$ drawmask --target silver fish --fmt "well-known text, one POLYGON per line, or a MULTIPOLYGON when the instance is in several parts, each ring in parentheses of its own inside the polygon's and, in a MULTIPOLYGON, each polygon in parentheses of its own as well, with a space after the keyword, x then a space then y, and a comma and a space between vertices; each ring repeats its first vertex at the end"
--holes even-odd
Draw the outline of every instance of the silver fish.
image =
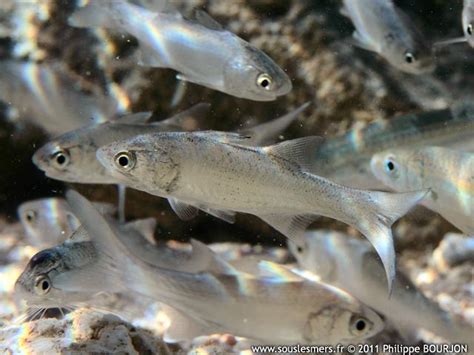
POLYGON ((466 234, 474 236, 474 154, 462 152, 440 147, 424 147, 418 149, 410 150, 400 149, 387 151, 377 154, 372 158, 371 165, 374 176, 391 189, 398 191, 409 191, 413 188, 430 189, 430 193, 420 203, 441 215, 466 234))
POLYGON ((317 137, 308 137, 265 147, 249 147, 241 144, 246 140, 240 135, 213 131, 201 132, 175 132, 144 135, 107 145, 97 150, 98 159, 110 173, 127 186, 169 199, 174 211, 185 221, 199 209, 232 223, 236 212, 249 213, 257 216, 296 243, 303 241, 305 229, 320 215, 336 219, 348 224, 362 232, 372 243, 383 261, 387 274, 389 289, 395 273, 395 259, 391 229, 392 223, 404 214, 426 194, 422 191, 398 194, 351 189, 306 172, 305 169, 312 161, 308 151, 316 150, 321 140, 317 137))
POLYGON ((301 267, 317 274, 323 281, 345 290, 356 298, 382 315, 404 333, 411 332, 421 328, 426 329, 450 341, 463 343, 471 342, 473 329, 468 325, 457 321, 451 317, 436 304, 425 297, 410 281, 401 271, 397 273, 391 298, 386 297, 383 269, 378 262, 376 254, 371 249, 369 244, 338 232, 322 230, 307 232, 306 244, 302 247, 289 243, 290 249, 301 267))
POLYGON ((93 95, 87 94, 78 87, 78 82, 71 76, 66 74, 65 70, 59 65, 53 65, 15 62, 11 61, 1 61, 0 66, 0 99, 16 110, 20 119, 30 120, 34 124, 39 126, 52 136, 88 125, 104 122, 124 110, 114 98, 97 92, 93 95))
POLYGON ((192 129, 197 129, 195 119, 207 112, 209 105, 205 104, 198 104, 170 118, 150 124, 145 124, 152 114, 144 112, 125 116, 116 121, 84 127, 66 133, 52 140, 36 151, 32 159, 34 164, 50 178, 69 182, 99 184, 116 184, 115 180, 110 177, 95 157, 97 148, 105 144, 140 134, 155 132, 181 130, 188 126, 192 129))
POLYGON ((64 199, 56 198, 47 198, 26 202, 20 205, 18 209, 18 216, 23 227, 27 238, 30 243, 35 246, 46 247, 59 244, 65 240, 74 230, 71 226, 71 218, 72 214, 68 205, 64 199))
POLYGON ((126 288, 169 305, 186 315, 191 323, 200 325, 200 329, 207 328, 207 332, 225 332, 258 340, 262 342, 332 344, 362 340, 375 334, 382 329, 383 323, 378 315, 345 293, 335 288, 303 278, 285 267, 270 263, 263 264, 262 269, 273 276, 254 277, 246 274, 190 273, 178 272, 157 267, 137 257, 127 246, 123 245, 111 226, 107 222, 88 201, 78 194, 70 191, 67 195, 68 202, 91 237, 98 257, 97 261, 79 270, 72 270, 63 276, 56 276, 59 287, 71 290, 78 288, 100 287, 114 289, 126 288))
MULTIPOLYGON (((141 134, 166 131, 195 130, 200 128, 200 117, 206 113, 209 106, 205 104, 198 104, 187 110, 165 120, 150 124, 144 124, 149 117, 148 113, 140 113, 127 116, 116 121, 94 126, 90 126, 66 133, 52 140, 36 151, 32 159, 35 165, 49 177, 55 179, 69 182, 99 184, 116 184, 120 182, 110 175, 96 159, 96 150, 104 145, 141 134)), ((296 109, 283 116, 265 123, 243 130, 243 134, 250 134, 253 138, 247 142, 250 144, 258 144, 272 140, 276 140, 277 136, 293 122, 300 113, 308 107, 310 103, 305 103, 296 109)))
MULTIPOLYGON (((25 232, 27 238, 32 245, 42 247, 50 247, 58 244, 62 242, 72 234, 78 228, 79 223, 71 211, 69 206, 65 200, 61 198, 43 198, 22 203, 18 208, 17 213, 25 232)), ((112 205, 104 203, 99 203, 95 202, 96 207, 100 209, 102 213, 109 215, 115 214, 116 210, 112 205)))
POLYGON ((370 189, 379 189, 385 186, 373 176, 370 166, 370 161, 373 155, 378 152, 399 147, 412 148, 429 145, 444 146, 465 151, 474 151, 474 114, 471 108, 462 106, 451 109, 430 111, 422 113, 405 115, 393 118, 387 121, 372 123, 360 129, 355 129, 341 136, 327 137, 312 155, 313 162, 308 171, 312 172, 347 186, 370 189))
POLYGON ((178 78, 224 92, 234 96, 257 101, 271 101, 290 92, 292 85, 290 80, 283 70, 276 65, 265 53, 246 42, 234 34, 224 29, 204 12, 200 11, 196 12, 196 22, 186 20, 177 12, 154 12, 121 0, 90 0, 86 6, 75 11, 70 20, 71 25, 78 27, 104 27, 129 33, 138 39, 141 65, 174 69, 179 72, 178 78))
POLYGON ((386 60, 393 66, 405 72, 413 74, 423 74, 432 72, 435 68, 433 54, 428 42, 416 28, 410 19, 398 8, 394 5, 392 0, 344 0, 341 13, 351 19, 355 28, 353 35, 354 40, 358 46, 370 51, 376 52, 386 60))

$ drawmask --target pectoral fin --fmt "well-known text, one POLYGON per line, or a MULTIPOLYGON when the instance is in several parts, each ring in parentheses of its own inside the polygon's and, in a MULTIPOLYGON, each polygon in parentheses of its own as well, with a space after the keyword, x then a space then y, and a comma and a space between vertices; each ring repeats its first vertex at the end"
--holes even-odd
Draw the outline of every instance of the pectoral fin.
POLYGON ((197 208, 193 206, 182 202, 174 198, 168 198, 170 205, 173 210, 178 216, 181 220, 188 221, 194 218, 198 215, 198 208, 197 208))

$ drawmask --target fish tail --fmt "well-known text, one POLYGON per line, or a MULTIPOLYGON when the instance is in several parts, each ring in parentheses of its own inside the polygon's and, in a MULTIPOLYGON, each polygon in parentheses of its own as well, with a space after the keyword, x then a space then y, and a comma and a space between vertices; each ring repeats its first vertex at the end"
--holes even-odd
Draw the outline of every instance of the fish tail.
POLYGON ((68 21, 71 26, 80 28, 99 27, 106 27, 110 28, 115 26, 114 17, 109 13, 108 9, 111 5, 111 1, 107 0, 89 0, 89 2, 84 6, 75 10, 71 16, 68 21))
POLYGON ((401 193, 373 192, 369 192, 369 204, 365 207, 364 212, 370 215, 365 218, 361 218, 357 223, 357 227, 366 237, 375 248, 383 264, 386 274, 388 285, 389 295, 391 294, 393 282, 395 277, 395 253, 393 237, 391 229, 392 224, 405 214, 422 199, 423 199, 429 191, 420 191, 401 193))

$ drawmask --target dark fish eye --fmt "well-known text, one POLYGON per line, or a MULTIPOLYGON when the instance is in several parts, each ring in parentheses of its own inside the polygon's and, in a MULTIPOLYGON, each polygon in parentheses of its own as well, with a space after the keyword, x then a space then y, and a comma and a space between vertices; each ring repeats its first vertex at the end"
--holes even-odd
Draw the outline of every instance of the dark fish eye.
POLYGON ((257 79, 257 84, 261 87, 266 90, 270 90, 272 86, 272 79, 270 75, 263 73, 265 74, 260 74, 257 79))
POLYGON ((415 61, 415 57, 412 53, 408 52, 406 52, 405 55, 405 61, 410 64, 411 64, 415 61))
POLYGON ((387 164, 387 168, 389 171, 393 171, 395 168, 395 166, 393 162, 392 161, 388 161, 387 164))
POLYGON ((360 335, 365 333, 370 327, 370 325, 367 320, 363 317, 357 316, 352 316, 350 322, 350 330, 352 334, 356 335, 360 335))
POLYGON ((116 165, 121 169, 126 171, 130 170, 134 167, 135 163, 135 158, 133 154, 134 153, 124 152, 120 152, 115 156, 114 160, 116 165))
POLYGON ((301 254, 303 251, 303 247, 299 246, 297 248, 297 252, 301 254))
POLYGON ((471 37, 473 34, 473 26, 474 25, 470 24, 467 26, 467 32, 471 37))
POLYGON ((37 213, 33 210, 29 210, 25 212, 25 217, 27 221, 27 222, 32 223, 36 219, 37 215, 37 213))
POLYGON ((53 157, 53 162, 59 169, 63 169, 64 168, 68 165, 70 160, 68 152, 64 150, 59 150, 54 153, 52 159, 53 157))
POLYGON ((38 276, 35 281, 35 291, 38 295, 42 295, 46 294, 50 291, 51 287, 51 283, 48 277, 44 275, 40 275, 42 276, 38 276))

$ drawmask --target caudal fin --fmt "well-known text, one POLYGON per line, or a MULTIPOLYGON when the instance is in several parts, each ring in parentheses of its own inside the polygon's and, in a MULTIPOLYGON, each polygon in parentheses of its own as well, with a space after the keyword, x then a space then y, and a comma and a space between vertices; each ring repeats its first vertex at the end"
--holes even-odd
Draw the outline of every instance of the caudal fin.
POLYGON ((391 227, 394 222, 404 215, 415 205, 427 195, 428 191, 418 191, 414 192, 398 193, 376 192, 368 192, 370 197, 370 202, 368 206, 363 206, 365 218, 362 215, 356 226, 366 237, 375 248, 383 264, 386 274, 388 284, 389 296, 391 293, 396 271, 395 264, 395 253, 393 237, 391 227), (369 216, 365 215, 368 211, 369 216))

